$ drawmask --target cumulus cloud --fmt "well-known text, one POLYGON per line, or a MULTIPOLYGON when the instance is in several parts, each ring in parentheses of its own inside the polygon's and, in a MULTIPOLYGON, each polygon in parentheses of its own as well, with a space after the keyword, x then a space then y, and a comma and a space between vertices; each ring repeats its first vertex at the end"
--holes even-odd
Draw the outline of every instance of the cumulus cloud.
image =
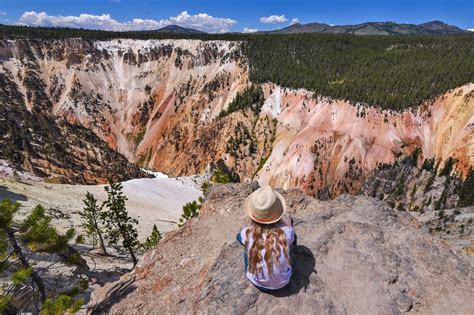
POLYGON ((258 29, 254 28, 249 28, 245 27, 243 30, 243 33, 254 33, 258 31, 258 29))
POLYGON ((298 18, 294 18, 292 19, 290 24, 292 25, 298 23, 299 23, 299 19, 298 18))
POLYGON ((260 17, 260 22, 266 24, 271 24, 287 22, 289 20, 284 16, 286 15, 273 15, 265 17, 260 17))
POLYGON ((97 15, 85 14, 81 14, 77 16, 59 16, 49 15, 45 12, 28 11, 23 14, 18 21, 18 24, 33 26, 59 26, 76 28, 99 29, 103 30, 120 31, 152 30, 175 24, 182 27, 191 28, 211 33, 228 32, 230 28, 238 22, 229 18, 214 17, 204 13, 190 15, 186 10, 176 16, 165 19, 158 20, 137 18, 129 21, 121 22, 116 20, 109 14, 97 15))
POLYGON ((467 31, 474 32, 474 28, 470 28, 466 30, 469 30, 467 31))

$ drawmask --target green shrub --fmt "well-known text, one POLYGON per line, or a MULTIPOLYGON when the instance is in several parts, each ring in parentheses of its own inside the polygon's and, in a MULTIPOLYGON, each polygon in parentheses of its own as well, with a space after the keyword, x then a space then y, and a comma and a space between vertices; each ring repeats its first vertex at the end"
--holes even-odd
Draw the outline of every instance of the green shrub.
POLYGON ((51 315, 72 314, 77 313, 85 302, 81 299, 74 300, 71 296, 65 295, 60 295, 53 299, 49 298, 44 302, 41 308, 40 315, 51 315))
POLYGON ((13 274, 11 278, 13 284, 16 285, 20 285, 25 283, 31 275, 33 271, 34 270, 30 267, 25 268, 21 269, 13 274))
POLYGON ((135 141, 135 145, 137 148, 139 144, 140 144, 144 137, 145 133, 145 132, 146 131, 142 130, 138 132, 135 138, 134 143, 135 141))
POLYGON ((184 224, 188 219, 196 217, 199 215, 203 200, 202 197, 198 197, 200 198, 196 201, 189 202, 183 206, 183 212, 179 220, 178 226, 180 227, 184 225, 184 224))
POLYGON ((161 234, 158 229, 156 225, 153 225, 152 231, 149 237, 148 236, 145 242, 144 241, 143 248, 146 250, 148 250, 156 247, 158 243, 161 239, 161 234))
POLYGON ((217 183, 223 183, 223 184, 232 182, 231 181, 231 178, 229 174, 226 172, 221 171, 220 169, 216 168, 213 172, 213 174, 211 178, 211 181, 217 183))
POLYGON ((0 295, 0 313, 2 313, 2 314, 7 310, 9 306, 11 301, 11 297, 2 295, 0 295))

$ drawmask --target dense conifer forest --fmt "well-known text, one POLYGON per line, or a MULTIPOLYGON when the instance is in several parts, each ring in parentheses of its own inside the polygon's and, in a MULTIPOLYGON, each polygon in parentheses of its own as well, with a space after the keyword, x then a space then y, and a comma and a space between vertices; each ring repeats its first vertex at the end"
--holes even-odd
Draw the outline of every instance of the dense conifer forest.
POLYGON ((400 110, 417 105, 438 95, 468 82, 474 82, 474 36, 369 36, 304 34, 278 37, 270 36, 251 37, 244 46, 244 51, 249 60, 251 80, 255 82, 272 82, 286 87, 305 88, 322 95, 375 105, 387 109, 400 110))
POLYGON ((374 105, 386 109, 400 110, 417 105, 449 90, 469 82, 474 82, 474 34, 456 35, 402 36, 367 36, 320 34, 283 35, 267 34, 187 34, 146 31, 128 32, 116 32, 63 28, 40 28, 0 25, 0 38, 7 39, 21 38, 56 39, 79 37, 88 40, 104 40, 116 38, 151 39, 172 39, 230 40, 242 42, 242 50, 249 62, 251 80, 256 83, 271 82, 287 87, 308 89, 321 95, 374 105))

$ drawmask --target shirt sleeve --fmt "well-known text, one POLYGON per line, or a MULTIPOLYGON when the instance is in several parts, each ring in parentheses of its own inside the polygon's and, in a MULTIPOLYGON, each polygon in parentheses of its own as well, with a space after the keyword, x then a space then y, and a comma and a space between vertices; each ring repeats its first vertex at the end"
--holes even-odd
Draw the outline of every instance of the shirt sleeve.
POLYGON ((293 243, 295 239, 295 231, 293 227, 291 226, 286 225, 282 227, 283 232, 284 231, 287 241, 288 245, 294 244, 293 243))

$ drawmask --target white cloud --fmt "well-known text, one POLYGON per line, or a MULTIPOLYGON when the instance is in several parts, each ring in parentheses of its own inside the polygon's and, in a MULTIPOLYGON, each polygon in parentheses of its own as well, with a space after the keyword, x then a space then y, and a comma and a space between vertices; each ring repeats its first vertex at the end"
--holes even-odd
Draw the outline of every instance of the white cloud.
POLYGON ((299 23, 299 19, 297 18, 293 18, 291 21, 290 25, 292 25, 298 23, 299 23))
POLYGON ((282 23, 288 21, 288 19, 284 16, 286 15, 272 15, 270 16, 264 17, 260 17, 260 22, 265 24, 269 24, 282 23))
POLYGON ((254 33, 258 31, 258 29, 254 28, 249 28, 245 27, 243 30, 243 33, 254 33))
POLYGON ((1 13, 0 11, 0 16, 5 16, 8 14, 6 12, 2 11, 1 13))
POLYGON ((190 28, 213 33, 222 32, 228 32, 231 27, 238 22, 229 18, 214 17, 204 13, 191 15, 186 11, 181 12, 179 15, 165 19, 158 20, 150 19, 143 19, 137 18, 130 21, 121 22, 116 20, 109 14, 97 15, 85 14, 81 14, 77 16, 57 16, 49 15, 45 12, 40 12, 30 11, 24 13, 18 21, 18 24, 33 26, 58 26, 78 28, 98 29, 116 31, 151 30, 158 29, 173 24, 183 27, 190 28))
POLYGON ((474 32, 474 28, 470 28, 466 30, 469 30, 467 31, 474 32))

